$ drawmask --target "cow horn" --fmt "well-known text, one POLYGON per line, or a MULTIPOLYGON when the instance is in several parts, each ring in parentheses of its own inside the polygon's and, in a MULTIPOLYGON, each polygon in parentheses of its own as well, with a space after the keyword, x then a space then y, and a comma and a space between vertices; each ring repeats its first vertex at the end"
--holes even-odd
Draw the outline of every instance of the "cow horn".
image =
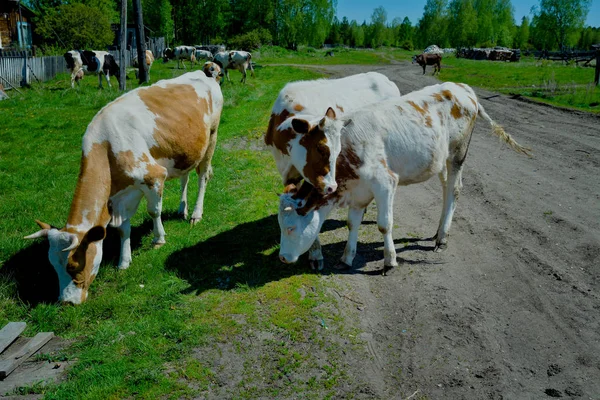
POLYGON ((43 229, 35 233, 24 237, 24 239, 33 239, 43 237, 47 237, 49 229, 43 229))
POLYGON ((294 209, 290 206, 288 206, 284 208, 284 211, 291 211, 294 209))
POLYGON ((79 242, 78 238, 76 235, 72 234, 71 237, 71 241, 70 245, 66 248, 61 251, 66 252, 73 250, 78 246, 79 242))

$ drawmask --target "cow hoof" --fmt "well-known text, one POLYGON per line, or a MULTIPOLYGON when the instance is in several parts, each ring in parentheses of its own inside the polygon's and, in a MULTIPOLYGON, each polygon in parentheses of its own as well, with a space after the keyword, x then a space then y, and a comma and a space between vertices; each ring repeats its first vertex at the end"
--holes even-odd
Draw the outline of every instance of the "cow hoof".
POLYGON ((158 240, 154 239, 152 243, 154 249, 157 249, 163 246, 166 242, 163 240, 158 240))
POLYGON ((198 223, 202 220, 202 217, 196 218, 192 217, 190 220, 190 225, 192 226, 198 223))
POLYGON ((351 266, 342 261, 340 261, 333 266, 333 267, 335 270, 342 271, 348 270, 352 267, 351 266))
POLYGON ((128 262, 123 262, 119 264, 118 267, 119 270, 123 270, 128 269, 128 268, 130 265, 130 263, 128 262))
POLYGON ((187 209, 181 209, 181 207, 178 211, 178 215, 182 217, 185 220, 189 219, 188 218, 188 213, 187 209))
POLYGON ((436 245, 433 251, 438 253, 443 251, 447 249, 447 243, 436 243, 436 245))
POLYGON ((310 265, 312 270, 320 271, 323 270, 324 266, 324 260, 322 259, 318 259, 320 260, 309 260, 310 265))

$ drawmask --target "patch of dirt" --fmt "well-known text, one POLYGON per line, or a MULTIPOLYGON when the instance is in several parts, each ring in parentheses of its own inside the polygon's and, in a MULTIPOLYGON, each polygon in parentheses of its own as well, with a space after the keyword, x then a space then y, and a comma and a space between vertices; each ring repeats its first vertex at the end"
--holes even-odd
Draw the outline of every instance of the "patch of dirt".
MULTIPOLYGON (((400 266, 381 276, 383 265, 382 238, 376 227, 376 207, 370 205, 361 228, 357 255, 351 272, 334 275, 335 282, 351 291, 353 302, 342 296, 339 305, 348 319, 358 321, 364 343, 362 350, 352 354, 356 361, 346 364, 349 379, 368 376, 374 398, 406 398, 419 389, 419 396, 432 399, 500 399, 569 397, 600 399, 600 127, 597 116, 526 103, 482 90, 475 89, 488 114, 520 143, 533 149, 532 159, 515 153, 492 136, 486 122, 478 121, 463 173, 463 189, 458 202, 447 251, 434 254, 432 241, 424 239, 434 235, 441 212, 441 187, 438 180, 397 189, 394 235, 400 266)), ((420 67, 400 62, 393 65, 319 67, 335 78, 370 70, 383 73, 396 83, 403 94, 439 82, 428 73, 423 76, 420 67)), ((336 221, 335 228, 320 235, 328 264, 333 265, 342 254, 348 231, 336 221)), ((344 222, 346 210, 337 210, 332 219, 344 222)))

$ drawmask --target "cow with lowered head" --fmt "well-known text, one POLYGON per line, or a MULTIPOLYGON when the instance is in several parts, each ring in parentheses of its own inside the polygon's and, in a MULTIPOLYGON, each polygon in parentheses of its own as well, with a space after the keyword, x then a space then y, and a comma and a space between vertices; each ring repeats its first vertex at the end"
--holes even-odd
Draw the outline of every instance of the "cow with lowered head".
POLYGON ((110 75, 114 75, 118 80, 120 75, 119 65, 111 54, 105 51, 71 50, 64 54, 64 57, 68 68, 71 73, 71 87, 74 88, 75 82, 79 83, 85 74, 98 74, 99 88, 102 88, 102 75, 104 76, 109 87, 112 87, 110 81, 110 75))
POLYGON ((40 230, 25 239, 46 238, 49 242, 49 259, 58 275, 59 283, 59 300, 76 304, 86 301, 89 287, 98 272, 101 260, 106 229, 109 224, 118 229, 121 239, 120 269, 128 268, 132 260, 130 241, 131 221, 142 198, 146 198, 147 210, 153 220, 155 248, 165 244, 165 231, 161 220, 162 200, 166 180, 180 178, 181 194, 179 212, 185 219, 188 215, 187 188, 190 171, 195 170, 198 175, 198 198, 189 221, 193 224, 202 220, 204 195, 212 173, 211 160, 216 146, 217 134, 223 103, 223 97, 218 82, 221 78, 219 67, 215 65, 204 71, 191 72, 174 79, 162 80, 151 86, 138 88, 121 96, 98 112, 89 125, 83 137, 80 171, 66 225, 61 229, 36 220, 40 230))

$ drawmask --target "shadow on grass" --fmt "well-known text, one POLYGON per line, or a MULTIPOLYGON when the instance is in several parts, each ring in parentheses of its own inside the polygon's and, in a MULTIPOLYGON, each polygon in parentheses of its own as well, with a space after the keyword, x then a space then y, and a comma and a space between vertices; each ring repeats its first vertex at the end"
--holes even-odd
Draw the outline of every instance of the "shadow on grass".
MULTIPOLYGON (((16 285, 18 297, 25 303, 32 306, 42 303, 54 303, 58 300, 59 290, 58 278, 55 271, 48 258, 49 245, 47 240, 38 240, 16 253, 6 261, 0 270, 0 276, 8 281, 13 281, 16 285)), ((103 243, 103 255, 102 266, 109 265, 116 268, 120 254, 120 237, 117 229, 108 227, 107 235, 103 243)), ((153 225, 151 220, 147 219, 140 225, 131 228, 131 246, 133 251, 142 245, 142 238, 152 233, 153 225)), ((163 221, 181 218, 174 212, 162 213, 163 221)))
MULTIPOLYGON (((188 294, 192 293, 199 294, 207 290, 214 289, 228 290, 238 288, 250 288, 259 287, 271 281, 275 281, 299 274, 317 273, 311 270, 306 253, 294 264, 284 264, 279 260, 277 246, 279 242, 280 233, 276 214, 262 219, 238 225, 232 229, 221 233, 195 245, 176 251, 167 257, 165 268, 177 272, 179 276, 191 285, 183 293, 188 294)), ((345 240, 339 242, 325 245, 322 248, 326 263, 324 273, 362 274, 367 275, 380 275, 382 271, 361 271, 367 262, 383 260, 382 241, 367 243, 358 243, 360 256, 356 258, 352 269, 340 271, 330 267, 341 257, 345 246, 345 240)), ((429 247, 420 245, 415 242, 427 239, 404 238, 396 240, 396 243, 415 243, 397 250, 399 253, 409 250, 433 250, 433 246, 429 247)), ((321 233, 346 226, 346 221, 328 220, 323 227, 321 233)), ((419 264, 428 263, 425 261, 398 260, 400 263, 419 264)), ((363 224, 372 224, 376 222, 364 221, 363 224)))

